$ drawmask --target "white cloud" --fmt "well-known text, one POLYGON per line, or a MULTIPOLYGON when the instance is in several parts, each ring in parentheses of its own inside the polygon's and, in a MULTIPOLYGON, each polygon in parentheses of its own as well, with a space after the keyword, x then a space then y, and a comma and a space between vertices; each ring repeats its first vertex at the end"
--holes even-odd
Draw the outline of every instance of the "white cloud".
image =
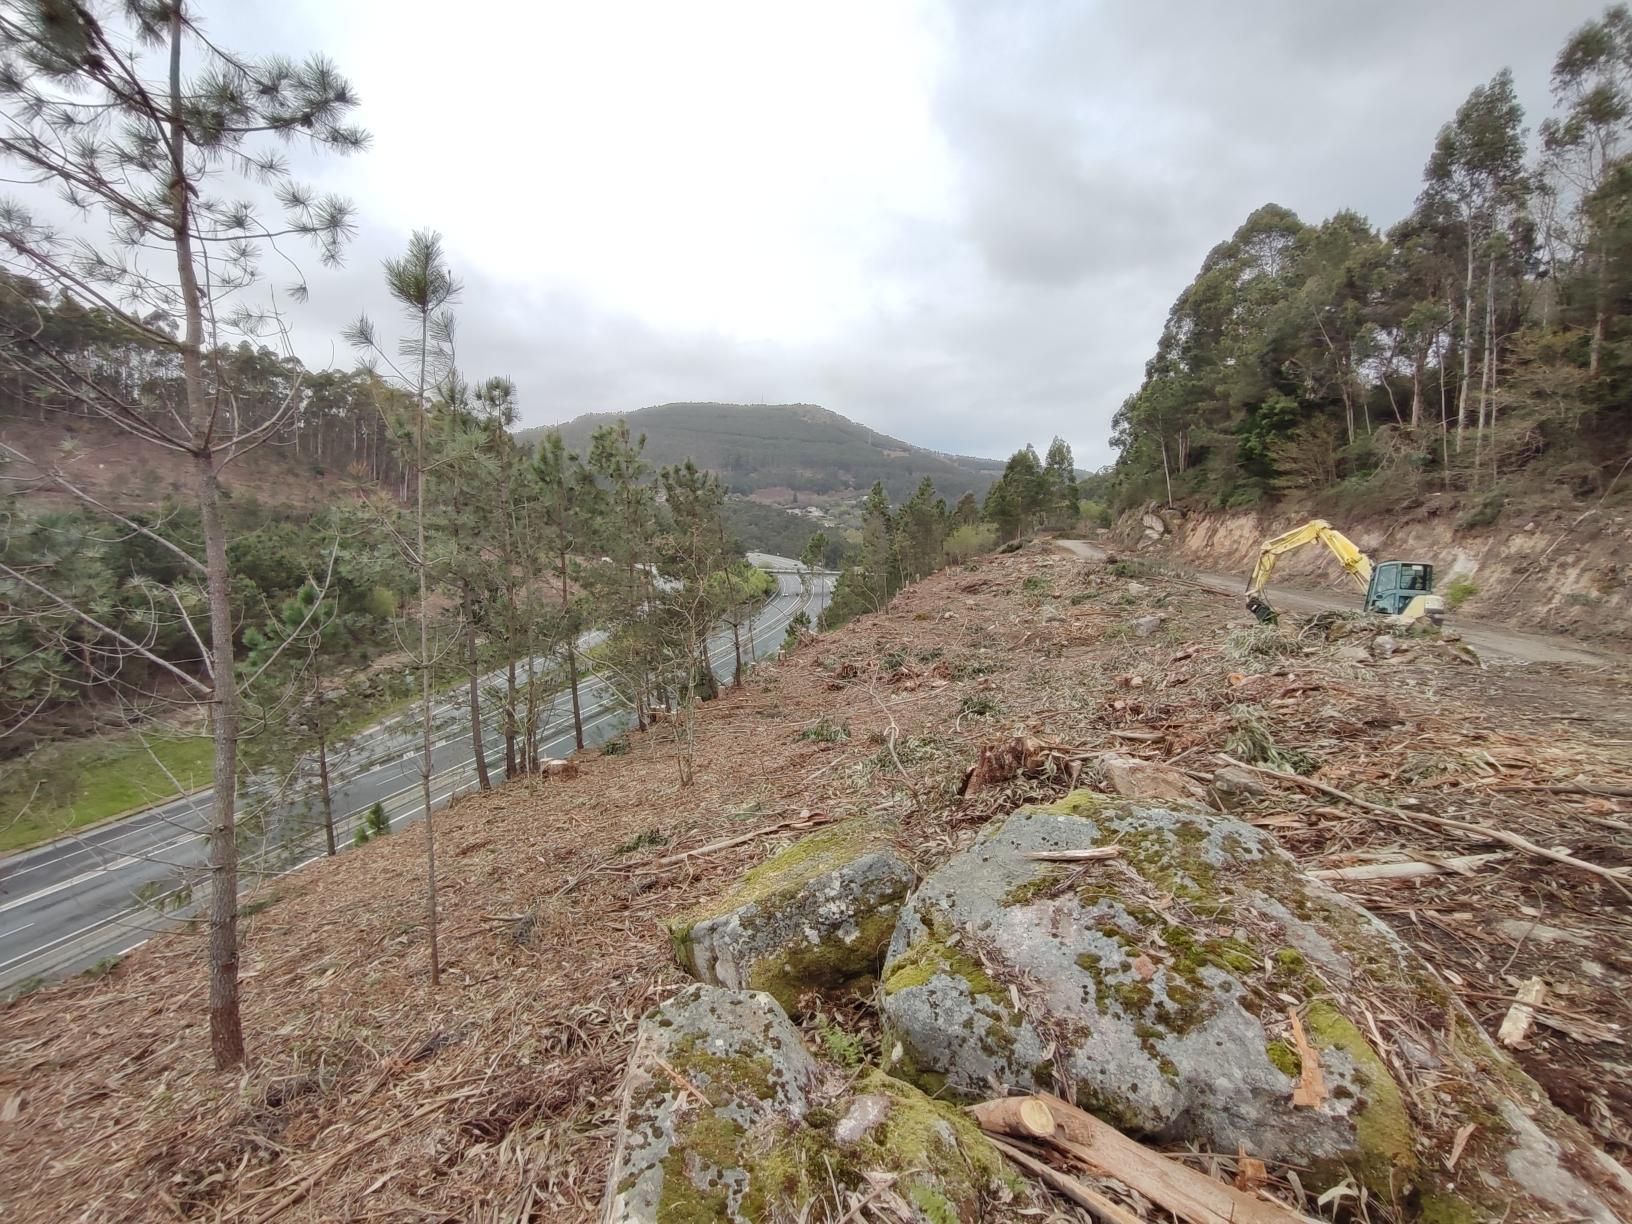
POLYGON ((1351 205, 1385 226, 1411 205, 1433 134, 1471 87, 1511 64, 1535 125, 1545 109, 1549 62, 1568 31, 1600 7, 1586 0, 1321 5, 1275 0, 1245 8, 1196 0, 1176 5, 835 0, 819 6, 733 0, 693 5, 661 0, 435 7, 412 0, 308 1, 221 14, 215 31, 246 50, 327 51, 358 86, 375 148, 347 162, 312 163, 313 177, 356 198, 364 231, 346 271, 313 276, 315 302, 298 335, 303 352, 327 359, 332 329, 364 307, 384 314, 377 264, 419 226, 439 228, 469 289, 462 307, 464 362, 473 374, 506 371, 519 381, 528 423, 673 399, 811 400, 926 446, 995 455, 1062 433, 1085 463, 1106 461, 1109 416, 1137 383, 1168 306, 1207 252, 1259 204, 1273 199, 1312 219, 1351 205))

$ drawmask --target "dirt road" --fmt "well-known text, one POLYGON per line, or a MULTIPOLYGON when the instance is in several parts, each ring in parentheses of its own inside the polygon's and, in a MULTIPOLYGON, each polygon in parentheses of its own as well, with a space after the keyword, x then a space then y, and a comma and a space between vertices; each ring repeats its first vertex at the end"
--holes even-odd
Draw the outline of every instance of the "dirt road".
MULTIPOLYGON (((1597 665, 1613 662, 1613 657, 1560 637, 1517 632, 1503 627, 1467 621, 1454 617, 1450 623, 1465 642, 1484 658, 1530 662, 1558 662, 1597 665)), ((1280 609, 1302 612, 1316 612, 1326 610, 1351 610, 1359 605, 1351 595, 1270 586, 1271 604, 1280 609)), ((1177 567, 1204 585, 1225 594, 1241 594, 1245 588, 1244 578, 1177 567)), ((1084 559, 1103 560, 1106 554, 1103 548, 1083 540, 1057 539, 1055 544, 1084 559)))

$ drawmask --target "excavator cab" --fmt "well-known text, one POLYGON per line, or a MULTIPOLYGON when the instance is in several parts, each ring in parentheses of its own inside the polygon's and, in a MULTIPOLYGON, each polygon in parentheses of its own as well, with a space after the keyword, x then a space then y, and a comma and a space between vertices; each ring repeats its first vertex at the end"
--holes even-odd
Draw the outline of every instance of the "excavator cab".
POLYGON ((1368 584, 1364 605, 1367 611, 1390 615, 1401 615, 1417 598, 1431 594, 1433 587, 1433 567, 1425 563, 1390 561, 1375 566, 1368 584))

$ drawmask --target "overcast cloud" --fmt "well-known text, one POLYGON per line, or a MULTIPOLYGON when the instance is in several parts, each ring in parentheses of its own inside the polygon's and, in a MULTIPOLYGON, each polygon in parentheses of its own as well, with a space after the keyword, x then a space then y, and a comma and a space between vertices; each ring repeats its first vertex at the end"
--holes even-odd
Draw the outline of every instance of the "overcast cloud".
POLYGON ((419 226, 440 229, 462 281, 461 364, 473 377, 506 372, 519 383, 526 425, 673 400, 815 402, 925 447, 1001 457, 1023 443, 1064 435, 1085 467, 1107 462, 1109 417, 1138 383, 1168 307, 1209 250, 1259 204, 1275 200, 1313 221, 1348 205, 1385 227, 1410 208, 1434 134, 1472 87, 1510 65, 1533 129, 1546 112, 1549 64, 1568 31, 1602 7, 1587 0, 1241 4, 834 0, 818 5, 751 0, 434 5, 411 0, 302 0, 221 13, 211 29, 243 49, 328 52, 357 85, 375 147, 359 158, 313 162, 310 177, 356 201, 362 230, 341 272, 311 272, 312 300, 298 316, 297 347, 316 364, 350 364, 335 335, 360 310, 388 318, 378 267, 419 226))

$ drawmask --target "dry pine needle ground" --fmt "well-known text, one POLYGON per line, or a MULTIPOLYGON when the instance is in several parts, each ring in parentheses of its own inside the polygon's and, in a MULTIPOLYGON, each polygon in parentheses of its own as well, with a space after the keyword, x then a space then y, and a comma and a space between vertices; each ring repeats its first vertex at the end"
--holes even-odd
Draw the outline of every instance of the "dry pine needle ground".
MULTIPOLYGON (((1580 785, 1632 789, 1632 685, 1614 667, 1475 667, 1426 642, 1375 665, 1346 658, 1321 635, 1258 630, 1233 601, 1158 572, 1137 575, 1036 547, 937 575, 901 593, 888 611, 812 641, 707 707, 698 724, 696 782, 680 788, 667 730, 634 735, 625 755, 588 755, 574 780, 518 782, 459 802, 437 821, 445 967, 441 989, 429 990, 422 918, 422 830, 409 829, 270 884, 243 923, 243 1006, 252 1066, 223 1076, 208 1067, 202 940, 187 934, 151 941, 107 977, 39 991, 0 1012, 0 1209, 11 1220, 591 1220, 605 1178, 619 1077, 638 1018, 680 983, 661 925, 791 839, 788 832, 660 866, 675 854, 809 813, 885 813, 900 822, 902 848, 927 868, 965 842, 991 815, 1096 779, 1095 754, 1116 749, 1212 777, 1220 750, 1306 771, 1333 788, 1396 806, 1498 825, 1608 867, 1632 863, 1632 803, 1622 796, 1508 788, 1580 785), (1020 733, 1067 750, 961 799, 956 792, 980 752, 1020 733)), ((1607 881, 1514 853, 1466 875, 1339 885, 1382 915, 1442 971, 1493 1033, 1522 981, 1543 977, 1549 991, 1518 1057, 1623 1160, 1631 1150, 1632 907, 1607 881)), ((1236 812, 1269 828, 1310 867, 1492 851, 1446 833, 1384 825, 1354 806, 1272 783, 1236 812)))

